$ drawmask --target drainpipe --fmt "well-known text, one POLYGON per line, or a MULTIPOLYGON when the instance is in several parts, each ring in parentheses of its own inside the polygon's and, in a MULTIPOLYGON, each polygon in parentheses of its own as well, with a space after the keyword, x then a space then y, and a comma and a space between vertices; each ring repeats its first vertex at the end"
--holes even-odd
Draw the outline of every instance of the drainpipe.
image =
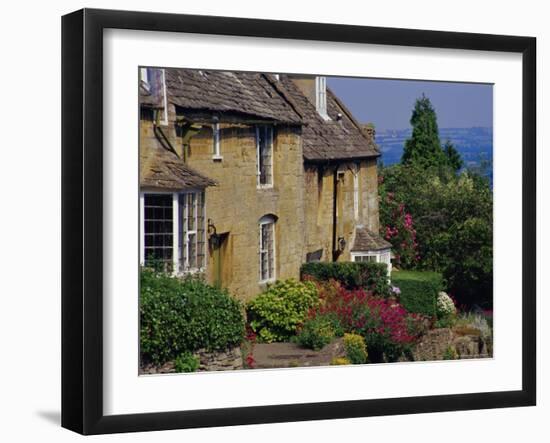
POLYGON ((338 169, 336 166, 333 173, 333 204, 332 217, 333 221, 332 226, 332 261, 334 262, 338 259, 337 240, 337 207, 338 201, 337 203, 338 195, 338 179, 337 175, 338 173, 338 169))
POLYGON ((181 127, 181 132, 183 151, 181 157, 162 129, 160 122, 160 114, 159 110, 155 110, 154 121, 154 134, 164 148, 172 152, 177 156, 182 158, 185 164, 187 160, 189 143, 191 138, 199 132, 202 128, 202 124, 197 124, 186 121, 178 121, 177 124, 180 129, 181 127))

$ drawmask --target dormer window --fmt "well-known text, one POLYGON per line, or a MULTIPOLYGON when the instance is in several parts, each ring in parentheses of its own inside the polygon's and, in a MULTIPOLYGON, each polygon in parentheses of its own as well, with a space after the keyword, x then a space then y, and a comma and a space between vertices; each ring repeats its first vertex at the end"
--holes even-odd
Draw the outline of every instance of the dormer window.
POLYGON ((326 81, 326 77, 322 76, 317 76, 315 79, 316 104, 316 109, 319 114, 323 119, 328 120, 330 119, 327 113, 327 104, 326 81))
POLYGON ((148 91, 150 91, 149 77, 148 74, 148 68, 140 68, 140 83, 143 88, 148 91))
POLYGON ((141 67, 139 71, 140 83, 141 87, 145 89, 155 100, 158 104, 159 116, 159 123, 163 125, 168 125, 167 100, 165 70, 163 69, 145 67, 141 67))

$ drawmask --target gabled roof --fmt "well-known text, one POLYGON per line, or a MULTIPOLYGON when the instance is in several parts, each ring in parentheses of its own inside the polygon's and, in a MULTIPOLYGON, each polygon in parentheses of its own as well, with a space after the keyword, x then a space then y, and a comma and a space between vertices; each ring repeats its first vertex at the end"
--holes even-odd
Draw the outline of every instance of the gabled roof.
POLYGON ((363 226, 357 226, 355 229, 355 235, 354 242, 350 250, 351 252, 368 251, 377 251, 385 249, 388 249, 392 247, 391 243, 390 243, 382 238, 377 234, 363 226))
POLYGON ((216 182, 193 169, 187 165, 175 154, 162 147, 151 147, 150 149, 140 149, 140 186, 146 188, 180 191, 194 189, 202 189, 208 186, 216 185, 216 182))
POLYGON ((194 112, 217 112, 221 121, 226 114, 238 114, 246 121, 246 117, 293 124, 301 124, 301 119, 288 102, 271 83, 265 74, 185 69, 174 69, 165 69, 168 100, 185 111, 194 112))
POLYGON ((327 113, 331 120, 324 120, 317 111, 315 105, 310 102, 288 75, 280 75, 280 81, 297 111, 302 117, 304 124, 302 132, 303 142, 303 154, 305 159, 311 161, 345 160, 350 159, 376 157, 380 155, 377 147, 373 140, 368 138, 350 112, 328 87, 327 90, 327 113))

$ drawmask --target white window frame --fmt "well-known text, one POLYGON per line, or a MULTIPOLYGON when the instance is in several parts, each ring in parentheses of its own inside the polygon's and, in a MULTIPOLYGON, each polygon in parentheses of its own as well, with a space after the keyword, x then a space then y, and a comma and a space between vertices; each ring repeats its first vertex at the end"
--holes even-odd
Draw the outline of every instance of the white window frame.
POLYGON ((383 249, 376 251, 359 251, 351 252, 351 262, 358 262, 360 261, 355 259, 362 257, 375 257, 375 263, 385 263, 387 266, 388 276, 390 276, 392 271, 391 254, 391 249, 383 249))
POLYGON ((151 78, 150 71, 159 71, 161 79, 162 106, 162 117, 159 123, 163 126, 167 126, 169 122, 168 121, 168 102, 167 98, 166 77, 165 69, 142 67, 140 70, 140 80, 144 86, 147 91, 151 92, 151 78))
POLYGON ((269 125, 260 125, 255 127, 256 139, 256 154, 257 172, 256 170, 257 178, 257 185, 258 189, 273 188, 274 184, 274 151, 273 147, 274 141, 274 130, 273 126, 269 125), (260 130, 266 131, 265 135, 269 134, 269 137, 266 136, 267 143, 270 150, 270 167, 271 171, 270 176, 270 183, 261 183, 261 179, 260 160, 261 156, 260 147, 260 130))
POLYGON ((144 67, 140 68, 140 80, 146 90, 148 91, 150 90, 150 86, 148 73, 148 69, 147 67, 144 67))
POLYGON ((263 284, 276 281, 276 237, 275 233, 276 231, 275 227, 276 219, 272 216, 267 215, 261 218, 259 222, 259 262, 259 284, 263 284), (263 249, 263 226, 271 224, 272 234, 272 248, 271 255, 268 255, 268 269, 269 267, 269 256, 272 260, 273 275, 269 275, 267 279, 262 279, 262 253, 265 252, 269 253, 270 252, 263 249))
POLYGON ((213 150, 212 159, 215 160, 222 160, 223 156, 221 155, 220 136, 220 128, 219 123, 215 123, 212 125, 213 135, 213 150))
POLYGON ((316 109, 320 116, 325 120, 331 120, 329 116, 328 117, 327 104, 326 79, 326 77, 322 76, 317 76, 315 79, 316 105, 316 109))
MULTIPOLYGON (((187 250, 184 263, 181 263, 182 251, 180 246, 179 237, 180 225, 187 220, 189 212, 188 204, 185 207, 185 217, 179 218, 179 199, 181 195, 186 199, 188 194, 196 194, 194 208, 195 228, 192 232, 185 229, 185 238, 182 247, 188 248, 189 240, 189 234, 195 234, 198 244, 198 226, 199 194, 205 192, 202 190, 191 190, 177 193, 162 191, 140 192, 140 264, 145 266, 145 196, 148 194, 165 194, 172 195, 172 266, 174 275, 180 275, 206 271, 207 258, 206 249, 207 249, 206 234, 206 204, 203 200, 204 211, 203 216, 203 230, 205 237, 203 244, 203 267, 189 268, 189 255, 187 250)), ((197 248, 196 252, 197 258, 200 253, 197 248)))

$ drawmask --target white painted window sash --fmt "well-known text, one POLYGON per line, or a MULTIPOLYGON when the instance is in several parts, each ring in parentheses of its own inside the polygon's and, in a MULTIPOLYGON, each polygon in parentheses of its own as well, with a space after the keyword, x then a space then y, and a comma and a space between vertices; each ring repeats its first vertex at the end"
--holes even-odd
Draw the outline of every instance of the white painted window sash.
POLYGON ((140 204, 139 211, 140 223, 139 227, 140 233, 140 265, 143 266, 145 265, 145 201, 145 197, 144 193, 140 193, 139 200, 139 206, 140 204))
POLYGON ((145 89, 148 91, 150 90, 150 86, 148 72, 148 68, 140 68, 140 80, 142 83, 145 89))
POLYGON ((220 160, 223 158, 221 154, 220 143, 220 130, 219 123, 215 123, 213 126, 213 159, 216 160, 220 160))
POLYGON ((172 259, 173 263, 173 273, 178 274, 180 270, 180 261, 179 238, 179 197, 177 193, 172 193, 172 229, 173 235, 172 240, 172 249, 173 255, 172 259))
POLYGON ((260 274, 259 276, 260 284, 273 281, 275 280, 276 270, 276 253, 275 255, 276 248, 275 241, 276 243, 275 234, 275 222, 270 219, 269 220, 261 221, 259 225, 260 230, 259 241, 259 268, 260 274), (264 240, 263 235, 263 226, 269 226, 271 241, 271 249, 267 249, 263 247, 264 240), (263 254, 267 254, 267 278, 263 278, 263 262, 262 258, 263 254))
POLYGON ((257 188, 269 188, 273 187, 274 179, 273 138, 274 140, 273 127, 265 125, 266 126, 256 126, 256 139, 257 175, 257 188), (263 155, 260 140, 260 135, 263 135, 267 149, 269 149, 269 168, 270 172, 268 178, 268 183, 261 183, 261 159, 263 155))

